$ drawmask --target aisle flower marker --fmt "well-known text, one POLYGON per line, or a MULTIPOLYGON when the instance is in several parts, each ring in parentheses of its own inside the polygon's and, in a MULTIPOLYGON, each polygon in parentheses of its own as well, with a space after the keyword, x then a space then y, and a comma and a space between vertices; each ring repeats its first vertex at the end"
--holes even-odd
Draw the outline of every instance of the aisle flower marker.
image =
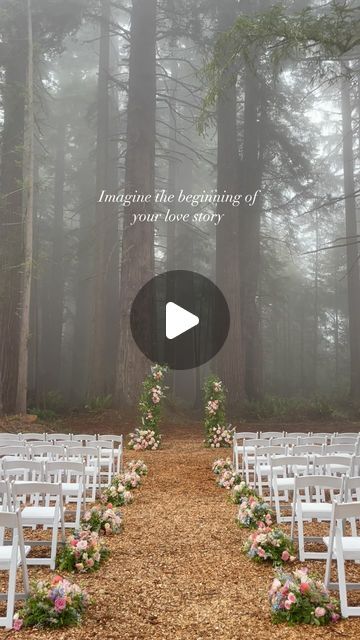
POLYGON ((104 504, 111 503, 114 507, 118 507, 126 505, 132 502, 133 498, 132 492, 128 490, 123 483, 123 474, 118 474, 112 479, 111 483, 103 492, 101 499, 104 504))
POLYGON ((161 441, 161 435, 159 431, 161 416, 161 407, 162 401, 165 397, 165 392, 167 388, 165 385, 165 375, 169 369, 165 366, 157 364, 151 368, 151 372, 145 379, 143 383, 143 388, 139 403, 139 410, 141 418, 142 428, 136 428, 134 432, 130 433, 129 448, 137 451, 144 450, 156 450, 160 447, 161 441))
POLYGON ((214 376, 210 376, 206 381, 204 387, 205 413, 205 417, 206 445, 212 448, 229 447, 232 446, 233 430, 226 425, 225 407, 226 393, 225 387, 218 377, 214 376))
POLYGON ((107 548, 100 538, 98 533, 85 530, 80 530, 69 537, 65 545, 58 554, 58 566, 60 570, 71 572, 80 572, 82 573, 95 571, 99 569, 102 562, 108 558, 110 554, 107 548))
POLYGON ((146 464, 141 460, 130 460, 126 465, 126 471, 133 472, 137 473, 140 476, 146 476, 148 473, 148 468, 146 464))
POLYGON ((35 627, 39 629, 46 628, 58 628, 74 626, 81 623, 83 614, 89 603, 89 599, 86 592, 77 585, 70 582, 60 576, 56 576, 50 581, 39 581, 32 584, 30 594, 20 611, 15 614, 13 622, 13 630, 18 631, 23 628, 35 627))
POLYGON ((110 503, 105 506, 101 505, 95 506, 84 513, 81 522, 81 529, 106 535, 120 533, 122 526, 122 517, 120 512, 114 510, 113 505, 110 503))
POLYGON ((255 490, 248 486, 245 481, 241 480, 240 483, 234 485, 231 492, 231 501, 235 504, 240 504, 245 501, 250 497, 259 498, 255 490))
POLYGON ((263 525, 250 535, 244 546, 244 550, 247 554, 249 558, 257 562, 265 562, 270 561, 275 565, 279 565, 288 562, 292 562, 296 559, 294 546, 292 541, 282 530, 269 526, 263 525))
POLYGON ((309 574, 305 568, 296 570, 291 574, 285 573, 281 570, 278 571, 269 592, 269 598, 271 609, 271 615, 273 623, 286 623, 290 625, 301 624, 307 624, 319 626, 323 626, 340 619, 340 609, 338 600, 332 597, 322 582, 316 576, 309 574))
POLYGON ((217 481, 218 486, 222 488, 228 489, 232 489, 233 487, 241 482, 241 474, 232 470, 228 469, 224 469, 219 477, 217 481))
POLYGON ((242 500, 239 507, 239 512, 237 518, 237 522, 240 527, 253 529, 257 528, 261 525, 272 526, 275 521, 275 515, 269 504, 263 501, 255 495, 249 495, 249 497, 242 500))
POLYGON ((215 475, 219 475, 225 470, 233 470, 233 465, 230 458, 229 457, 225 459, 221 458, 220 458, 214 461, 214 462, 212 466, 212 470, 215 475))

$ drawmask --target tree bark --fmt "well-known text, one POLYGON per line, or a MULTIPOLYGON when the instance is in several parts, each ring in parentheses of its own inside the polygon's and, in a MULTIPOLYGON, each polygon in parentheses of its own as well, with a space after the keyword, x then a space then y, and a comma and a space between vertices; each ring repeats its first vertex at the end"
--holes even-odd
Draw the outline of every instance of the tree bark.
MULTIPOLYGON (((156 82, 156 0, 134 0, 131 19, 131 37, 129 67, 129 91, 127 113, 127 146, 125 168, 125 189, 127 193, 154 194, 155 136, 156 82)), ((154 275, 154 227, 152 222, 139 223, 129 226, 133 213, 152 214, 153 204, 131 205, 125 209, 122 248, 120 296, 120 325, 121 329, 118 353, 116 393, 117 400, 131 406, 138 399, 139 388, 147 367, 147 360, 140 352, 134 342, 130 328, 130 307, 140 288, 154 275)), ((150 325, 154 318, 145 318, 144 323, 144 331, 151 331, 150 325)))
MULTIPOLYGON (((216 227, 216 282, 226 298, 229 308, 231 320, 229 333, 226 341, 216 359, 216 371, 228 389, 228 405, 230 412, 234 411, 244 396, 244 362, 240 293, 241 281, 239 249, 240 245, 240 237, 239 214, 237 209, 228 204, 223 204, 218 206, 219 213, 225 214, 222 223, 216 227)), ((218 176, 217 189, 219 193, 226 191, 232 194, 238 192, 238 172, 239 160, 237 139, 236 106, 236 87, 230 74, 226 74, 223 79, 224 88, 218 100, 217 115, 218 147, 217 152, 218 158, 218 176)), ((233 23, 235 16, 235 3, 231 0, 222 6, 219 21, 220 32, 226 29, 233 23)))
POLYGON ((27 39, 28 43, 27 70, 27 103, 26 108, 24 148, 24 209, 22 225, 23 230, 24 258, 20 304, 19 351, 16 409, 17 413, 27 413, 28 361, 30 332, 30 310, 33 252, 33 216, 34 194, 34 88, 33 83, 34 61, 32 15, 31 0, 27 0, 27 39))
POLYGON ((347 244, 346 250, 349 322, 350 371, 350 395, 354 401, 359 402, 360 396, 360 286, 359 263, 359 254, 357 240, 357 228, 354 171, 353 134, 351 112, 351 95, 350 82, 347 77, 343 74, 341 89, 343 144, 343 160, 345 207, 346 232, 347 244))
MULTIPOLYGON (((90 370, 90 392, 93 396, 105 393, 105 325, 106 288, 105 283, 107 266, 105 245, 106 239, 107 211, 107 204, 96 202, 95 238, 95 265, 94 298, 93 333, 92 346, 92 362, 90 370)), ((97 114, 96 179, 96 189, 97 199, 103 189, 108 190, 109 184, 108 172, 109 168, 109 77, 110 55, 110 0, 102 0, 98 81, 97 114)))
POLYGON ((45 364, 42 377, 42 392, 46 392, 58 390, 61 365, 61 355, 63 324, 64 290, 64 195, 65 173, 65 154, 66 124, 64 119, 60 119, 56 139, 56 150, 54 184, 54 213, 52 239, 52 248, 47 290, 47 302, 45 312, 43 332, 43 351, 45 364))
POLYGON ((20 306, 21 272, 24 262, 22 230, 23 214, 23 162, 25 99, 27 49, 26 23, 25 14, 19 16, 16 27, 10 37, 17 43, 15 47, 12 42, 6 43, 7 51, 3 92, 4 121, 2 139, 0 216, 1 227, 0 276, 0 387, 1 391, 0 410, 12 414, 16 409, 19 356, 20 306))

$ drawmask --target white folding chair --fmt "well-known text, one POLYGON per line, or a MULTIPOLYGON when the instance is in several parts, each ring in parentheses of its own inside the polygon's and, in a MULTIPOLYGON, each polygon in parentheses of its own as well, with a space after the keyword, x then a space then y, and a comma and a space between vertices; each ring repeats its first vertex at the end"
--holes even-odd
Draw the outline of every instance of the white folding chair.
POLYGON ((283 436, 278 438, 275 438, 275 437, 271 439, 271 446, 283 446, 287 445, 289 448, 293 446, 297 445, 297 437, 292 435, 283 436))
POLYGON ((0 432, 0 443, 3 439, 7 440, 11 440, 11 439, 19 441, 20 437, 20 434, 9 432, 0 432))
POLYGON ((65 459, 65 448, 63 444, 59 444, 57 445, 49 443, 39 445, 31 445, 31 458, 35 460, 39 459, 42 460, 50 460, 54 461, 62 459, 65 459))
POLYGON ((352 459, 350 456, 338 455, 324 455, 322 456, 314 456, 313 462, 315 475, 329 475, 340 476, 350 474, 352 469, 352 459))
POLYGON ((113 453, 114 449, 113 443, 110 439, 109 441, 103 440, 100 441, 96 440, 88 441, 87 446, 92 447, 96 447, 98 450, 98 463, 99 467, 98 472, 99 484, 99 488, 110 485, 112 479, 112 475, 114 467, 114 457, 113 453))
POLYGON ((276 460, 276 456, 282 456, 287 455, 287 446, 270 446, 260 447, 255 447, 255 463, 256 487, 260 496, 265 500, 268 499, 271 501, 271 460, 276 460), (264 496, 264 488, 269 489, 269 497, 264 496))
POLYGON ((327 589, 334 589, 339 590, 341 610, 342 617, 356 616, 360 616, 360 606, 348 606, 347 590, 360 590, 360 583, 350 583, 346 582, 345 561, 351 561, 360 562, 360 536, 343 536, 345 520, 360 520, 360 502, 340 503, 334 501, 331 520, 330 536, 322 538, 328 549, 324 584, 327 589), (338 578, 338 582, 330 582, 331 566, 332 559, 336 559, 338 578))
POLYGON ((309 471, 309 460, 308 456, 301 456, 285 455, 270 459, 271 471, 271 494, 274 499, 277 523, 291 522, 292 516, 284 516, 281 512, 281 507, 289 507, 291 511, 291 503, 289 506, 289 491, 294 492, 295 486, 295 475, 308 475, 309 471))
POLYGON ((242 464, 242 476, 246 475, 245 476, 246 482, 249 486, 251 484, 256 485, 256 479, 255 462, 256 458, 255 453, 257 447, 269 446, 269 441, 266 439, 254 438, 256 439, 246 439, 243 441, 242 464))
POLYGON ((74 441, 74 446, 68 447, 67 450, 67 459, 70 461, 80 462, 84 463, 85 477, 85 500, 88 502, 95 502, 96 498, 96 493, 99 483, 99 451, 97 447, 76 446, 74 441), (87 491, 90 491, 90 496, 87 495, 87 491))
POLYGON ((71 439, 75 442, 73 443, 78 442, 79 444, 83 444, 87 446, 87 443, 96 439, 96 434, 72 434, 72 438, 71 439))
POLYGON ((22 523, 20 513, 18 509, 16 512, 0 512, 0 529, 4 530, 7 529, 12 531, 11 543, 4 545, 2 540, 0 546, 0 571, 6 571, 9 575, 7 593, 0 594, 0 600, 7 600, 6 616, 0 617, 0 626, 12 629, 13 623, 15 600, 24 599, 29 596, 29 584, 26 557, 30 550, 30 546, 24 546, 22 523), (16 584, 17 570, 21 567, 22 571, 22 577, 24 593, 16 593, 16 584))
POLYGON ((359 439, 359 435, 355 433, 354 434, 345 436, 346 435, 334 435, 331 439, 331 443, 329 444, 356 444, 359 439))
POLYGON ((265 439, 269 440, 273 438, 277 438, 282 437, 286 434, 285 433, 284 431, 261 431, 259 434, 259 438, 261 439, 265 439))
POLYGON ((83 462, 79 462, 59 460, 60 461, 49 461, 45 463, 45 478, 47 482, 54 482, 61 485, 65 504, 72 503, 76 504, 76 510, 64 510, 65 519, 64 523, 65 528, 72 528, 79 529, 82 509, 85 507, 85 470, 83 462), (70 521, 65 518, 69 514, 75 515, 75 519, 70 521))
MULTIPOLYGON (((5 480, 0 481, 0 512, 6 512, 11 511, 11 497, 9 483, 5 480)), ((0 526, 0 545, 4 545, 4 528, 0 526)))
POLYGON ((299 558, 302 563, 306 559, 322 559, 326 558, 326 553, 319 551, 309 551, 305 550, 305 545, 306 541, 313 542, 319 542, 323 539, 318 536, 304 536, 304 521, 311 521, 315 519, 319 521, 331 521, 332 505, 331 503, 335 496, 340 500, 343 500, 344 477, 328 476, 312 476, 295 476, 295 485, 292 509, 291 532, 291 538, 294 539, 295 522, 297 523, 298 537, 299 558), (326 496, 325 492, 329 492, 331 502, 325 502, 326 496))
POLYGON ((35 442, 39 441, 45 442, 47 438, 47 434, 45 433, 23 433, 21 436, 23 441, 26 442, 35 442))
POLYGON ((7 459, 11 459, 15 458, 30 459, 30 447, 19 443, 21 444, 9 446, 0 446, 0 459, 2 460, 7 459))
POLYGON ((353 455, 357 455, 357 443, 350 444, 340 443, 333 443, 324 447, 324 454, 348 454, 349 456, 353 455))
MULTIPOLYGON (((28 496, 29 500, 28 504, 23 508, 21 514, 22 524, 24 528, 29 527, 40 526, 52 529, 51 549, 51 553, 50 557, 30 557, 27 561, 28 565, 49 565, 51 570, 55 570, 59 525, 61 530, 61 540, 64 545, 65 541, 64 517, 63 504, 63 498, 61 484, 48 483, 44 482, 36 482, 22 483, 14 482, 11 486, 13 505, 16 510, 19 506, 19 497, 28 496)), ((36 540, 32 539, 27 541, 30 547, 43 547, 49 544, 46 540, 36 540)))
MULTIPOLYGON (((239 462, 239 456, 241 456, 243 462, 243 450, 245 443, 245 441, 249 440, 258 439, 258 432, 234 432, 233 437, 233 465, 235 470, 239 471, 240 467, 239 462)), ((242 466, 242 472, 245 470, 242 466)))
POLYGON ((286 435, 289 435, 293 437, 300 438, 306 438, 312 435, 311 432, 291 432, 293 431, 287 433, 289 434, 286 435))
MULTIPOLYGON (((352 502, 350 501, 360 502, 360 476, 355 476, 351 477, 345 477, 344 500, 346 502, 352 502)), ((357 524, 355 518, 350 519, 350 523, 352 536, 357 536, 357 524)))
POLYGON ((26 460, 18 460, 4 460, 2 464, 5 479, 9 481, 24 482, 42 482, 44 479, 44 469, 42 461, 26 460))
POLYGON ((54 443, 52 444, 57 444, 62 442, 63 441, 70 441, 72 440, 71 433, 48 433, 47 436, 47 441, 54 443))
POLYGON ((322 446, 327 444, 327 440, 328 436, 325 434, 318 434, 320 435, 315 435, 304 437, 299 437, 298 440, 298 444, 299 446, 304 445, 308 446, 309 445, 318 445, 322 446))
POLYGON ((107 435, 98 434, 97 438, 100 443, 104 441, 112 441, 113 445, 114 468, 113 469, 114 473, 119 473, 123 471, 123 434, 115 434, 107 435))

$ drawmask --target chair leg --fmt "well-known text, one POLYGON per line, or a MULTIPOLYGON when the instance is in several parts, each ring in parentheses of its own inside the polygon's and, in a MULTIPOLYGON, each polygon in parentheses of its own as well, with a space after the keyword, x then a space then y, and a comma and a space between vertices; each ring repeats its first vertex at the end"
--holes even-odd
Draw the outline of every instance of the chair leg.
POLYGON ((8 593, 7 603, 6 618, 6 628, 12 628, 13 624, 13 620, 15 603, 16 583, 17 566, 15 562, 12 562, 10 568, 9 572, 8 593))
POLYGON ((337 544, 336 552, 337 562, 337 567, 339 587, 339 591, 341 610, 341 614, 343 617, 347 617, 347 611, 348 607, 347 600, 346 577, 344 560, 341 548, 339 550, 339 545, 337 544))
POLYGON ((55 520, 54 524, 53 525, 53 530, 51 546, 50 567, 51 570, 55 570, 56 560, 57 549, 58 531, 58 521, 55 520))
POLYGON ((299 559, 302 563, 305 559, 304 536, 304 532, 302 516, 301 512, 298 508, 298 516, 297 520, 298 528, 298 539, 299 555, 299 559))

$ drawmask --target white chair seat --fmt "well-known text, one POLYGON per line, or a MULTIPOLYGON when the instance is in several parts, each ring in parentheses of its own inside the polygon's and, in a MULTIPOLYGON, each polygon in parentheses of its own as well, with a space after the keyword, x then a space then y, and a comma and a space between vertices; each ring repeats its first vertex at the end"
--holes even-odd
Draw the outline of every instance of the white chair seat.
MULTIPOLYGON (((326 517, 330 518, 332 511, 332 503, 305 502, 301 502, 301 510, 303 518, 314 518, 319 517, 321 518, 326 517)), ((296 510, 297 513, 297 507, 296 510)))
POLYGON ((279 489, 283 489, 283 490, 287 489, 290 490, 294 488, 295 484, 295 478, 291 477, 287 478, 283 478, 277 477, 276 479, 276 483, 279 489))
MULTIPOLYGON (((343 551, 344 559, 360 559, 360 537, 354 537, 346 536, 341 538, 342 542, 343 551)), ((330 540, 329 536, 325 536, 323 540, 326 546, 329 547, 329 540, 330 540)), ((336 558, 336 537, 334 540, 334 554, 336 558)))
POLYGON ((21 515, 24 526, 31 524, 50 524, 50 525, 54 522, 55 512, 55 507, 47 506, 49 507, 26 507, 22 510, 21 515))
MULTIPOLYGON (((0 570, 8 570, 11 564, 12 546, 10 545, 0 545, 0 570)), ((17 566, 19 567, 21 563, 20 549, 18 549, 17 556, 17 566)), ((31 549, 29 545, 24 546, 25 554, 28 555, 31 549)))
POLYGON ((74 482, 75 483, 68 482, 70 483, 62 483, 62 489, 63 495, 73 495, 78 493, 81 488, 81 484, 74 482))

